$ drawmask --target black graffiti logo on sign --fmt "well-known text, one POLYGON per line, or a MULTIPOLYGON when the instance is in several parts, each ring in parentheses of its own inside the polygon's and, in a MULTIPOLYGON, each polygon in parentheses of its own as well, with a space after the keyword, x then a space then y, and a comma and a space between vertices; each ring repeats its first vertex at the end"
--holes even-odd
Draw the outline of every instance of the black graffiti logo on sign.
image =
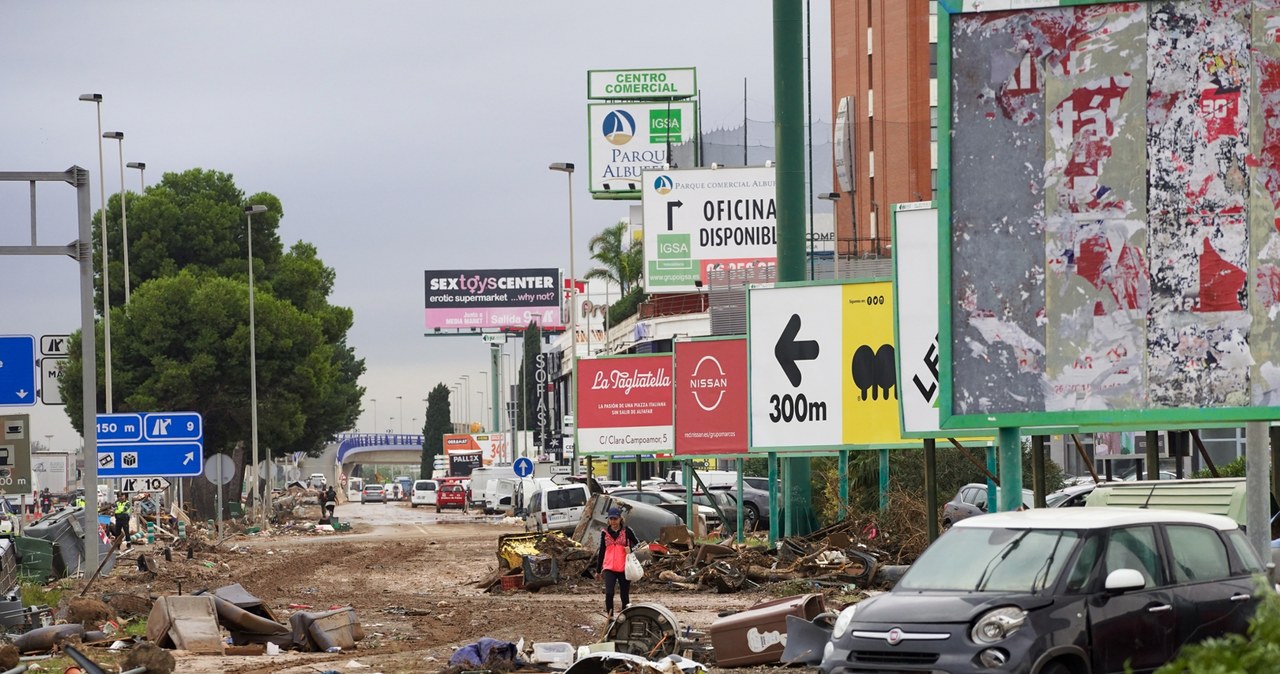
POLYGON ((890 400, 890 391, 892 390, 893 399, 897 399, 895 353, 894 347, 889 344, 883 344, 875 351, 868 345, 862 345, 855 351, 851 366, 851 371, 854 382, 861 394, 861 400, 867 400, 869 392, 872 400, 890 400))

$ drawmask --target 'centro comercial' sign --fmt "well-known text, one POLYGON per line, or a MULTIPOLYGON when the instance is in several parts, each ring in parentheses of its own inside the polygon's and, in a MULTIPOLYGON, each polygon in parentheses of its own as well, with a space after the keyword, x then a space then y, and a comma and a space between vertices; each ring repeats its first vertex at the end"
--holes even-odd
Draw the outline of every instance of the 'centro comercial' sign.
POLYGON ((588 71, 588 99, 674 99, 695 97, 697 93, 696 76, 696 68, 612 70, 596 70, 588 71))

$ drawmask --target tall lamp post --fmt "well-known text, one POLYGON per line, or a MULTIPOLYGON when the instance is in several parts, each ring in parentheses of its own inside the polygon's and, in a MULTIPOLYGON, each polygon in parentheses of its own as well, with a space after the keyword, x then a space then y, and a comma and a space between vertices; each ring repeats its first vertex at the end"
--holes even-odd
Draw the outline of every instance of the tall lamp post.
POLYGON ((128 162, 125 167, 129 168, 139 170, 140 174, 140 194, 145 192, 145 174, 146 162, 128 162))
POLYGON ((462 403, 465 407, 465 414, 464 423, 470 428, 472 407, 471 406, 471 394, 469 376, 468 374, 464 374, 459 376, 462 381, 462 403))
MULTIPOLYGON (((482 424, 488 423, 486 420, 489 416, 485 402, 491 397, 485 392, 491 385, 488 375, 488 371, 483 370, 479 371, 479 382, 480 393, 482 393, 482 405, 480 411, 480 419, 482 424)), ((487 430, 491 432, 495 432, 497 428, 488 428, 487 430)))
POLYGON ((119 131, 103 133, 103 138, 114 139, 118 141, 120 172, 120 186, 122 229, 122 244, 124 268, 124 290, 125 304, 127 305, 130 299, 131 283, 129 268, 128 239, 125 179, 125 165, 123 157, 123 147, 124 133, 119 131))
MULTIPOLYGON (((485 390, 480 390, 473 393, 481 398, 481 422, 483 425, 484 420, 487 416, 487 406, 486 404, 487 400, 485 390)), ((490 432, 494 429, 488 429, 490 432)))
POLYGON ((371 399, 371 403, 373 404, 373 417, 372 432, 376 434, 378 432, 378 428, 376 406, 376 399, 371 399))
POLYGON ((105 412, 109 414, 113 413, 112 363, 110 321, 110 307, 108 273, 108 251, 106 231, 106 206, 101 111, 102 94, 80 94, 79 101, 95 102, 97 114, 100 197, 101 202, 100 221, 100 233, 102 249, 102 279, 104 342, 104 370, 105 412))
MULTIPOLYGON (((572 187, 573 163, 551 163, 548 169, 565 173, 568 181, 569 271, 571 280, 570 291, 571 371, 569 409, 573 416, 575 429, 577 421, 577 362, 578 358, 577 349, 577 280, 575 267, 572 187)), ((576 473, 578 464, 578 448, 575 430, 571 465, 571 471, 576 473)))
POLYGON ((400 421, 399 428, 399 432, 402 436, 403 432, 403 396, 396 396, 396 398, 399 403, 399 415, 400 421))
POLYGON ((457 424, 462 424, 462 410, 459 401, 461 394, 462 387, 460 382, 455 382, 450 386, 451 402, 451 422, 457 424))
MULTIPOLYGON (((842 194, 833 192, 819 194, 817 198, 832 202, 833 214, 833 279, 839 280, 840 276, 839 263, 839 244, 838 229, 835 223, 835 215, 842 194)), ((810 245, 813 245, 812 236, 810 245)), ((812 248, 809 253, 812 257, 812 248)))
POLYGON ((257 404, 256 353, 256 335, 254 285, 252 246, 252 215, 265 213, 268 209, 262 205, 250 205, 244 207, 247 224, 247 239, 249 272, 248 276, 249 290, 250 354, 251 380, 251 439, 253 471, 253 487, 254 501, 260 512, 260 518, 265 528, 266 510, 263 506, 260 482, 257 475, 259 459, 257 404))

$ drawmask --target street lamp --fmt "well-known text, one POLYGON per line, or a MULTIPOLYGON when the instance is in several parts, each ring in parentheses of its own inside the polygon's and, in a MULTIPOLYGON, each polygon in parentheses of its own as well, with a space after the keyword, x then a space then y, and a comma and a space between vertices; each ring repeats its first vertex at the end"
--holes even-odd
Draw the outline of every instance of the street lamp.
MULTIPOLYGON (((488 371, 481 370, 479 373, 480 388, 482 393, 491 388, 491 381, 489 380, 488 371)), ((481 423, 487 423, 485 419, 489 419, 490 415, 484 402, 492 397, 487 392, 482 398, 482 406, 480 411, 481 423)), ((489 430, 496 430, 496 427, 489 430)))
POLYGON ((399 414, 400 416, 399 433, 403 434, 403 396, 396 396, 396 398, 399 403, 399 414))
POLYGON ((124 172, 125 166, 123 158, 123 147, 124 133, 117 131, 104 133, 102 137, 117 140, 118 144, 120 168, 120 187, 122 226, 125 304, 129 303, 131 283, 129 268, 128 240, 125 180, 124 172))
POLYGON ((113 412, 112 365, 108 271, 108 251, 106 231, 106 206, 101 114, 102 94, 81 94, 78 100, 96 103, 97 114, 100 196, 101 203, 100 220, 100 233, 102 248, 102 278, 104 341, 104 369, 105 411, 108 415, 113 412))
POLYGON ((262 205, 251 205, 243 207, 246 217, 249 273, 248 278, 250 338, 251 396, 251 431, 252 461, 254 468, 253 486, 254 502, 259 507, 264 527, 266 510, 262 508, 260 483, 256 474, 259 460, 257 406, 256 353, 256 335, 254 285, 252 247, 252 215, 265 213, 268 209, 262 205))
POLYGON ((463 383, 462 401, 465 406, 465 417, 464 422, 469 426, 471 419, 471 411, 470 398, 471 394, 469 376, 468 374, 464 374, 459 376, 463 383))
MULTIPOLYGON (((474 394, 481 397, 481 422, 483 425, 484 420, 487 416, 487 410, 486 403, 487 399, 486 394, 484 390, 474 392, 474 394)), ((488 429, 491 431, 494 429, 488 429)))
POLYGON ((451 424, 460 422, 461 416, 461 408, 457 403, 460 395, 454 395, 460 393, 461 389, 461 385, 458 381, 450 385, 450 398, 451 424))
MULTIPOLYGON (((833 279, 840 279, 839 264, 839 245, 838 228, 835 223, 835 214, 841 197, 840 193, 831 192, 818 194, 818 199, 832 201, 833 215, 833 279)), ((810 244, 811 248, 813 244, 812 238, 810 244)), ((809 254, 812 255, 812 247, 809 254)), ((854 235, 856 239, 856 230, 854 235)))
POLYGON ((128 162, 126 165, 127 168, 136 169, 140 171, 140 194, 145 191, 145 174, 146 162, 128 162))
MULTIPOLYGON (((548 168, 553 171, 565 172, 568 180, 568 214, 569 236, 569 275, 572 280, 570 287, 570 299, 571 363, 570 398, 569 409, 573 415, 576 429, 577 397, 576 393, 577 383, 577 333, 576 329, 577 303, 577 281, 575 267, 572 188, 573 163, 551 163, 548 168)), ((578 447, 575 437, 571 461, 571 472, 576 472, 578 463, 578 447)))
POLYGON ((371 399, 371 403, 373 404, 373 419, 372 432, 377 433, 378 424, 377 422, 376 403, 376 399, 371 399))

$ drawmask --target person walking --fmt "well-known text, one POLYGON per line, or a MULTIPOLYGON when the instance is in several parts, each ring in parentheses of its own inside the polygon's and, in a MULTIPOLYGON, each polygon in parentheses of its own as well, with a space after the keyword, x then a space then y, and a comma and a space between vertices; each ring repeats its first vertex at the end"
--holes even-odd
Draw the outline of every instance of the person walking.
POLYGON ((337 500, 337 494, 335 490, 332 486, 329 486, 324 493, 324 508, 327 514, 327 519, 332 519, 336 510, 337 500))
POLYGON ((615 586, 620 590, 622 610, 629 606, 630 581, 625 577, 625 571, 627 556, 639 541, 634 533, 623 521, 621 508, 612 507, 607 511, 608 525, 602 529, 594 568, 597 575, 603 574, 605 599, 605 608, 608 618, 613 619, 615 586))
POLYGON ((118 536, 122 533, 127 537, 124 545, 127 549, 127 538, 129 533, 129 529, 131 516, 131 506, 125 492, 117 492, 117 499, 113 510, 115 525, 114 535, 118 536))

